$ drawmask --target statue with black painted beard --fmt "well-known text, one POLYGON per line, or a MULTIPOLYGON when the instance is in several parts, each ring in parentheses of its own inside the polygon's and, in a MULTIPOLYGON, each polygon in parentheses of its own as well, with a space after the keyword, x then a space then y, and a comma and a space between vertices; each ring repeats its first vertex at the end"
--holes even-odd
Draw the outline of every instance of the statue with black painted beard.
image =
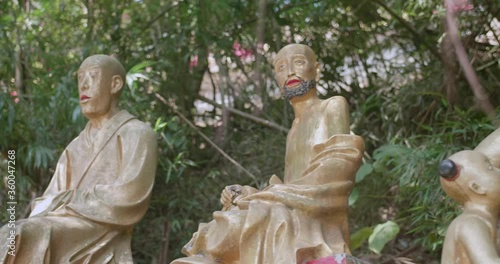
POLYGON ((276 79, 284 97, 290 101, 295 114, 295 119, 287 137, 284 180, 272 175, 269 186, 261 191, 249 186, 232 185, 226 187, 221 194, 222 211, 215 211, 211 223, 202 223, 190 242, 182 250, 188 257, 173 261, 174 264, 187 263, 243 263, 247 264, 270 263, 302 263, 338 254, 349 254, 348 197, 353 187, 356 173, 360 165, 364 150, 364 143, 362 137, 350 135, 349 110, 345 98, 337 96, 324 100, 319 99, 316 93, 316 83, 319 77, 319 64, 314 53, 308 46, 297 44, 285 46, 277 55, 274 62, 276 79))

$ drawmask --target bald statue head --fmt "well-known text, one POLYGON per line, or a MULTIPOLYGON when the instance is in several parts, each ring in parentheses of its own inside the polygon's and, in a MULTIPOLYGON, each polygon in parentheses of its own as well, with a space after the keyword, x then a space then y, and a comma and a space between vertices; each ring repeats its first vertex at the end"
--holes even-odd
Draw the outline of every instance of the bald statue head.
POLYGON ((275 76, 283 97, 288 100, 305 94, 310 90, 316 88, 316 83, 319 79, 320 73, 319 63, 317 62, 316 55, 310 47, 302 44, 291 44, 282 48, 278 53, 274 61, 274 68, 275 76))
POLYGON ((78 71, 78 86, 80 103, 83 115, 90 120, 99 118, 107 115, 111 112, 117 112, 118 100, 123 88, 126 72, 124 68, 118 60, 108 55, 93 55, 84 60, 78 71))

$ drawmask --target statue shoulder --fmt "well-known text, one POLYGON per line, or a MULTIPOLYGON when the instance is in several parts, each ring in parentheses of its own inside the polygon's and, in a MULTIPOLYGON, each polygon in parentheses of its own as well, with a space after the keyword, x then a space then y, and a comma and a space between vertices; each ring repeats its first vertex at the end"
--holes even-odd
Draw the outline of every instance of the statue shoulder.
POLYGON ((349 116, 349 106, 347 100, 342 96, 334 96, 327 99, 323 100, 323 108, 327 115, 333 115, 337 117, 340 117, 349 116))
POLYGON ((336 111, 345 109, 347 108, 348 110, 348 103, 346 99, 342 96, 334 96, 324 100, 324 102, 326 110, 332 110, 336 111))
POLYGON ((156 142, 156 134, 150 126, 144 122, 139 120, 135 118, 130 120, 123 125, 120 129, 120 134, 127 137, 136 138, 143 140, 155 140, 156 142))
POLYGON ((348 102, 344 97, 340 96, 334 96, 327 99, 323 100, 323 110, 326 115, 326 119, 330 121, 328 123, 329 131, 329 135, 340 134, 350 134, 350 116, 348 102))

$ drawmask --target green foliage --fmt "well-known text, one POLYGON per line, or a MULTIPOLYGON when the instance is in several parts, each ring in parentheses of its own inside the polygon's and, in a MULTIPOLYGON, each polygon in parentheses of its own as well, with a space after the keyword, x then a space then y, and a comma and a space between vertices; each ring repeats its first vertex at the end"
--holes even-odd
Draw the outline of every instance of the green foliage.
POLYGON ((374 228, 372 227, 364 227, 354 232, 356 233, 351 234, 350 239, 351 237, 351 243, 350 248, 351 246, 351 250, 355 250, 361 247, 365 241, 369 239, 369 238, 373 233, 374 228))
POLYGON ((377 215, 379 220, 390 219, 395 219, 402 228, 402 232, 413 237, 415 243, 420 244, 433 251, 439 249, 442 245, 446 228, 457 213, 458 206, 442 192, 439 183, 438 163, 448 156, 458 151, 475 146, 494 129, 484 117, 478 117, 475 112, 457 109, 444 112, 435 112, 441 120, 433 125, 432 129, 425 129, 427 134, 417 134, 412 137, 399 139, 395 138, 389 144, 381 146, 374 151, 371 161, 374 169, 358 187, 361 193, 356 210, 369 210, 368 215, 377 215), (387 202, 380 202, 379 207, 375 203, 371 203, 369 209, 360 205, 366 198, 377 196, 383 194, 387 202))
POLYGON ((369 249, 378 254, 380 254, 386 243, 394 239, 399 232, 400 228, 397 224, 391 221, 386 222, 378 225, 374 228, 372 233, 369 238, 369 249))

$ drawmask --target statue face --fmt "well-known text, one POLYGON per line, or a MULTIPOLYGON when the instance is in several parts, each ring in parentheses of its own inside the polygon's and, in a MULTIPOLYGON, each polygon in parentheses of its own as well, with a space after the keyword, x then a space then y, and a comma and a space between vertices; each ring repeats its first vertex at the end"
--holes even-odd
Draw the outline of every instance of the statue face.
POLYGON ((276 57, 274 65, 275 76, 284 98, 289 100, 294 97, 301 96, 305 94, 316 85, 316 78, 318 77, 319 65, 316 60, 314 52, 307 45, 296 44, 292 44, 286 46, 280 50, 276 57))
POLYGON ((113 98, 111 92, 112 80, 112 76, 110 76, 100 64, 96 63, 97 64, 84 65, 83 63, 78 72, 78 85, 80 104, 83 114, 89 119, 97 118, 107 114, 110 110, 113 98))
POLYGON ((441 184, 446 193, 452 198, 461 203, 467 200, 466 195, 470 200, 473 194, 474 196, 474 202, 478 202, 481 200, 486 201, 490 204, 500 205, 500 200, 497 195, 500 191, 500 169, 494 167, 487 156, 478 151, 466 150, 454 154, 448 158, 456 164, 458 176, 452 181, 441 180, 441 184))

